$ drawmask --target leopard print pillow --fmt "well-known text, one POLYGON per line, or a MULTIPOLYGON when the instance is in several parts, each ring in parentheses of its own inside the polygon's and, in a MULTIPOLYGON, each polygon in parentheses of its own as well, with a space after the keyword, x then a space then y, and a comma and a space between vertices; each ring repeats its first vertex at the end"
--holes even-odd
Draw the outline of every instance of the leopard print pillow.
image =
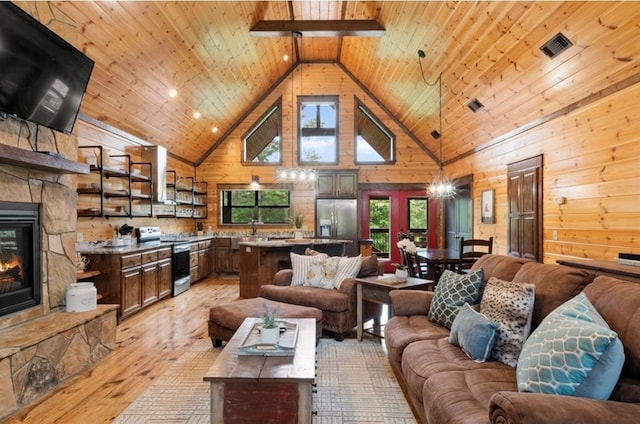
POLYGON ((491 353, 491 358, 515 368, 524 343, 529 334, 534 303, 535 284, 510 282, 491 277, 487 284, 480 303, 480 313, 484 315, 490 320, 499 324, 495 343, 491 353))

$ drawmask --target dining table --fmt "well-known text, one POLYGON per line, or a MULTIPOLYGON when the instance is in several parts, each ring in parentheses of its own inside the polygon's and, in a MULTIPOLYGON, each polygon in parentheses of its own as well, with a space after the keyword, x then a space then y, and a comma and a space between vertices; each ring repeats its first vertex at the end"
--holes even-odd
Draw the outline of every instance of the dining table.
POLYGON ((437 282, 439 276, 444 270, 448 269, 455 272, 459 259, 459 250, 452 248, 417 248, 416 256, 420 259, 419 260, 427 265, 427 279, 437 282))

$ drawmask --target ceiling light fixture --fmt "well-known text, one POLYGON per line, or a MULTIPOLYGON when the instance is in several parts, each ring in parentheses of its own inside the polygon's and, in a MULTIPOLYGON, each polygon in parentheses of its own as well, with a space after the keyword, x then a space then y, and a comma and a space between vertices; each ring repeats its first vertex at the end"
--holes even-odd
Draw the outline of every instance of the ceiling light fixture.
POLYGON ((193 116, 195 119, 199 119, 201 117, 201 113, 198 111, 194 111, 193 116))
POLYGON ((442 73, 440 73, 436 82, 430 83, 426 80, 422 66, 421 59, 425 58, 426 56, 423 50, 418 50, 419 63, 422 77, 427 86, 431 87, 435 87, 436 83, 438 85, 439 101, 439 129, 431 132, 433 138, 439 140, 439 173, 438 177, 428 184, 427 189, 428 197, 436 199, 443 199, 455 197, 455 188, 452 182, 443 176, 442 142, 442 73))
MULTIPOLYGON (((299 168, 291 167, 293 168, 281 168, 276 170, 276 179, 280 181, 300 183, 309 183, 315 181, 316 177, 316 173, 314 169, 297 167, 299 168)), ((296 101, 295 103, 294 73, 295 69, 291 73, 291 110, 292 116, 290 121, 291 123, 291 157, 292 165, 295 161, 294 146, 296 142, 294 121, 296 101)), ((294 57, 295 40, 302 37, 302 32, 291 32, 292 40, 292 52, 291 57, 294 57)), ((303 93, 302 86, 303 79, 302 78, 303 73, 301 71, 300 82, 300 92, 303 93)))
POLYGON ((177 90, 173 88, 171 88, 168 93, 170 98, 175 98, 177 95, 177 90))

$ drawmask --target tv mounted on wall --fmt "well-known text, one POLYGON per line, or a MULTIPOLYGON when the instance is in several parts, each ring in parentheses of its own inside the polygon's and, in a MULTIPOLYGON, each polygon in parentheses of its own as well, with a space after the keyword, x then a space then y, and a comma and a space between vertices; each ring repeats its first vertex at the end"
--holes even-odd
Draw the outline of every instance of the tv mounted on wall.
POLYGON ((0 111, 19 118, 69 134, 72 130, 94 65, 93 61, 67 42, 12 3, 0 1, 0 82, 0 111))

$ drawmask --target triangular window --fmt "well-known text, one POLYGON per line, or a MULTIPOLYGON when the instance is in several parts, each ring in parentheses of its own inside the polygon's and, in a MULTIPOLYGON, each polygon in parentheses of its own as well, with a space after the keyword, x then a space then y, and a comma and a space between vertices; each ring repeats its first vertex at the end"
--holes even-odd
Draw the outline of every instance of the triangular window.
POLYGON ((281 139, 282 129, 282 121, 281 98, 274 104, 268 110, 246 134, 242 137, 243 145, 243 163, 255 163, 280 164, 282 155, 282 143, 281 139))
POLYGON ((355 163, 360 164, 391 163, 395 163, 395 137, 392 132, 381 123, 379 119, 358 100, 356 100, 355 123, 355 163))

